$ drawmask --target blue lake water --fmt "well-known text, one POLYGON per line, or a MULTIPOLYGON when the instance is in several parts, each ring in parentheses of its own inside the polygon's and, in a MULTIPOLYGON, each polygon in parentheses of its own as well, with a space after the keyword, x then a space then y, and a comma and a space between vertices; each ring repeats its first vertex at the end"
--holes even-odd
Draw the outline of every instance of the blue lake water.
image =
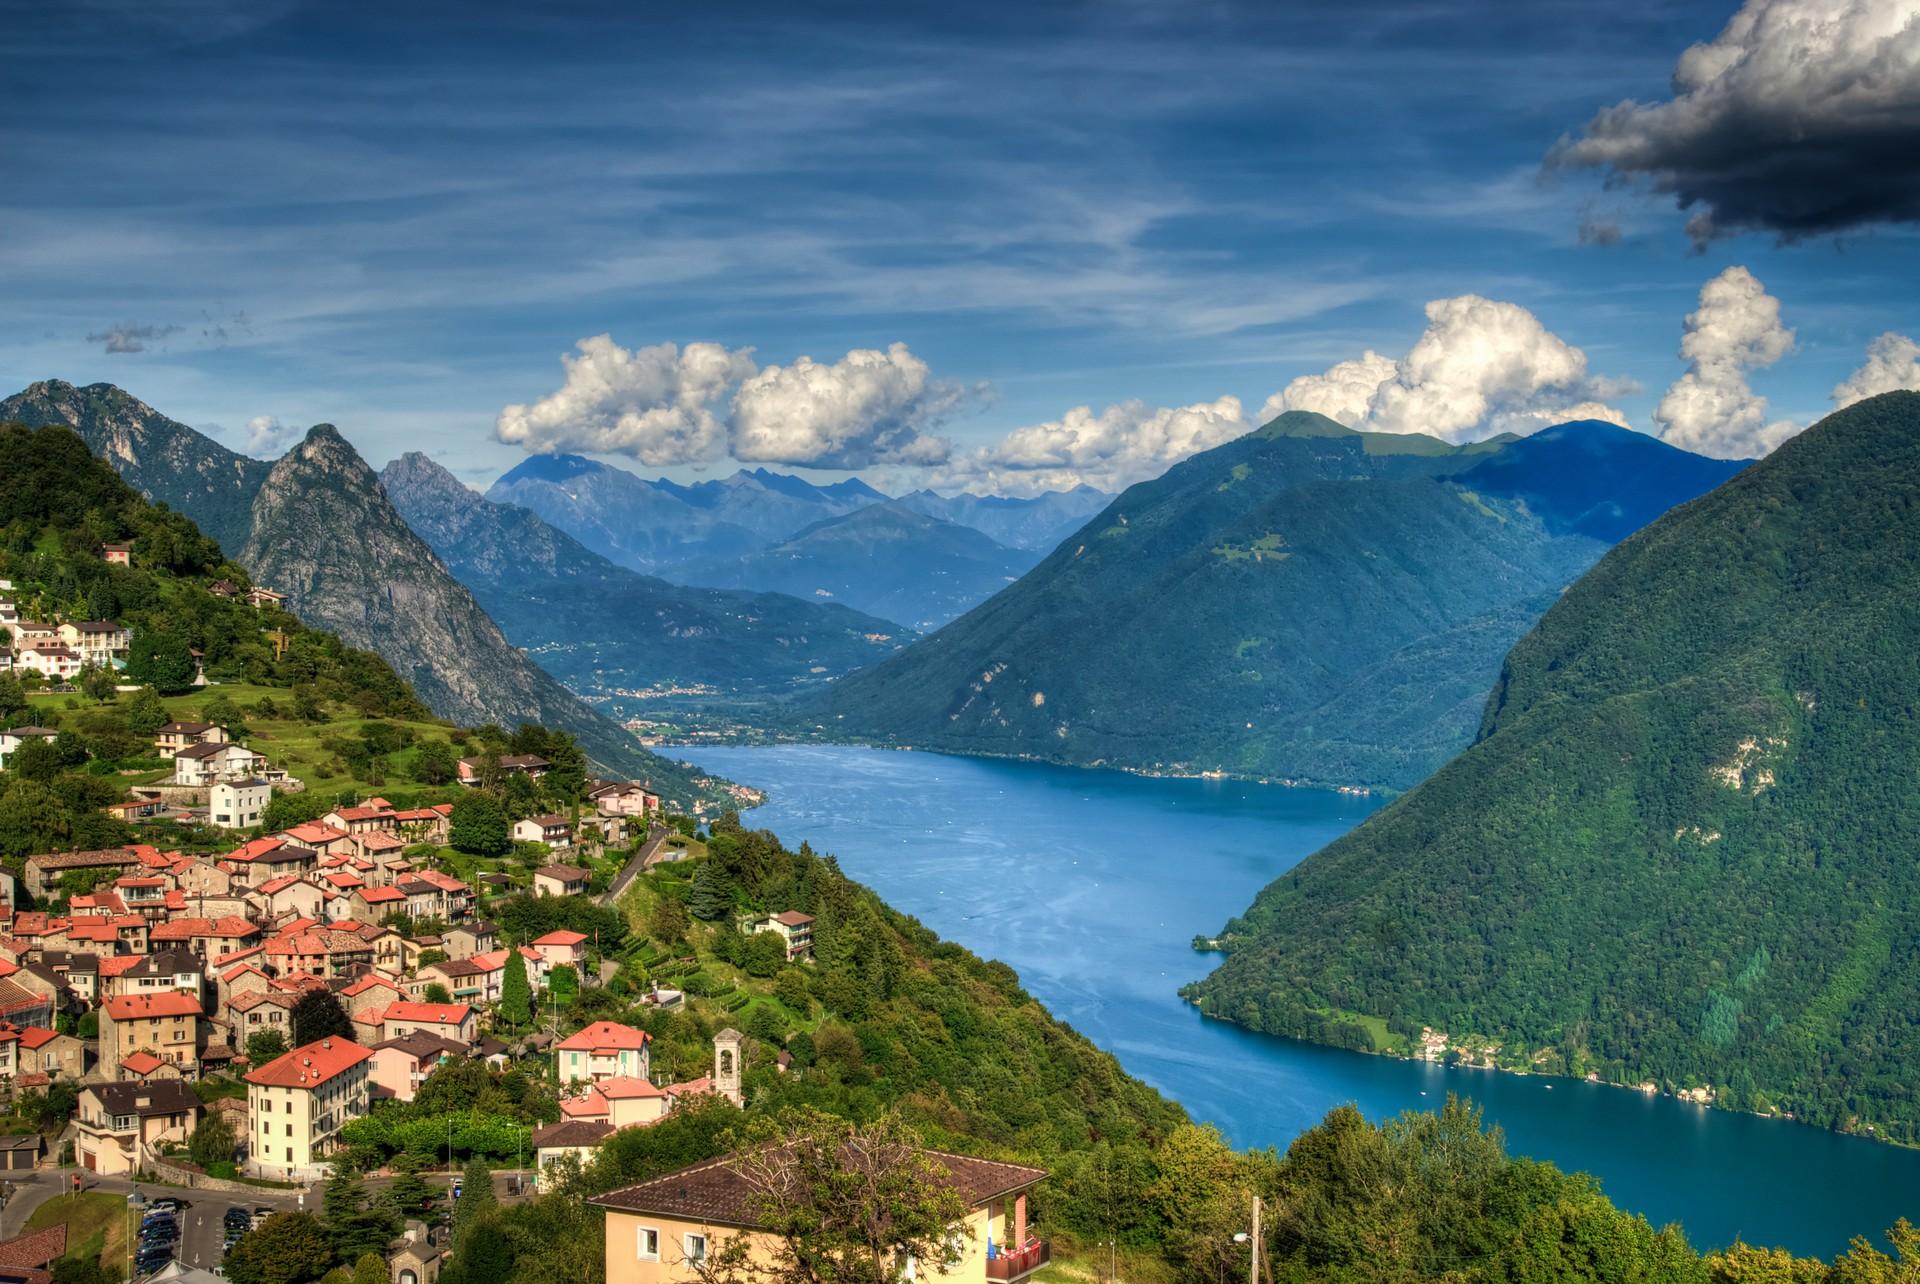
POLYGON ((1372 1119, 1441 1104, 1449 1091, 1471 1096, 1506 1131, 1510 1150, 1596 1174, 1612 1200, 1659 1223, 1679 1220, 1699 1247, 1745 1239, 1831 1257, 1858 1233, 1875 1238, 1901 1214, 1920 1222, 1920 1152, 1577 1081, 1454 1069, 1357 1054, 1252 1033, 1200 1017, 1177 997, 1178 987, 1210 970, 1214 960, 1189 948, 1195 933, 1213 933, 1268 881, 1365 818, 1378 803, 1329 793, 1213 781, 1151 780, 1114 773, 842 747, 801 746, 680 750, 703 767, 771 792, 747 822, 838 857, 845 871, 949 939, 1015 966, 1029 991, 1143 1079, 1242 1145, 1283 1146, 1336 1105, 1353 1101, 1372 1119))

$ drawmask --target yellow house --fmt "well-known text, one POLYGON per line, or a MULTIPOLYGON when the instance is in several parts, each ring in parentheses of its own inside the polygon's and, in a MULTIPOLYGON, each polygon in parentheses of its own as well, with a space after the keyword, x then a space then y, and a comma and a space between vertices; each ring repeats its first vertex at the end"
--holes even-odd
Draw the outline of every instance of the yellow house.
MULTIPOLYGON (((695 1265, 736 1235, 752 1236, 757 1256, 774 1254, 774 1239, 756 1224, 757 1193, 736 1166, 736 1156, 725 1156, 604 1195, 590 1201, 605 1209, 606 1284, 686 1284, 697 1279, 695 1265)), ((1027 1224, 1028 1194, 1047 1175, 1045 1170, 927 1150, 923 1154, 944 1170, 967 1204, 959 1262, 949 1271, 907 1268, 915 1284, 1015 1284, 1049 1262, 1048 1244, 1034 1236, 1027 1224)))
POLYGON ((335 1037, 308 1043, 247 1073, 249 1126, 247 1170, 253 1175, 282 1180, 307 1180, 322 1174, 326 1158, 335 1147, 340 1129, 347 1122, 368 1112, 371 1051, 349 1040, 335 1037))

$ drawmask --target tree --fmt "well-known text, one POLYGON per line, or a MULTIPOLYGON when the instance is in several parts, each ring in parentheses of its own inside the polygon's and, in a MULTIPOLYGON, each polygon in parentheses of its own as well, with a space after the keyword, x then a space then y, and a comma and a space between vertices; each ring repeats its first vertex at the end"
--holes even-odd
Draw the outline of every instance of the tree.
POLYGON ((245 1052, 250 1064, 257 1067, 282 1055, 288 1050, 284 1034, 280 1030, 271 1028, 250 1033, 246 1039, 245 1052))
POLYGON ((111 702, 116 697, 116 683, 113 671, 109 666, 93 665, 83 669, 80 679, 80 688, 85 695, 99 703, 103 704, 111 702))
POLYGON ((453 1210, 452 1245, 457 1256, 463 1246, 463 1242, 481 1219, 495 1208, 497 1201, 493 1187, 491 1167, 480 1157, 470 1159, 462 1175, 462 1188, 453 1210))
POLYGON ((325 989, 313 988, 304 992, 291 1010, 290 1022, 294 1047, 302 1047, 321 1038, 333 1037, 353 1041, 354 1037, 351 1019, 335 996, 325 989))
POLYGON ((294 717, 300 721, 311 722, 325 721, 327 716, 326 709, 319 695, 310 685, 297 685, 293 688, 292 697, 294 717))
POLYGON ((72 832, 72 816, 58 797, 45 785, 33 779, 15 780, 0 799, 0 855, 21 856, 62 847, 72 832))
POLYGON ((747 1236, 731 1236, 694 1269, 704 1284, 899 1284, 911 1260, 935 1275, 954 1269, 969 1245, 959 1230, 967 1214, 966 1202, 939 1161, 924 1151, 898 1114, 886 1114, 864 1127, 808 1108, 749 1125, 746 1145, 732 1162, 751 1190, 755 1219, 774 1240, 773 1252, 754 1252, 747 1236))
POLYGON ((437 982, 427 984, 422 994, 422 1000, 428 1003, 449 1004, 453 1002, 452 995, 444 984, 437 982))
POLYGON ((467 793, 454 803, 450 816, 449 843, 456 850, 481 856, 501 856, 510 849, 511 841, 506 814, 499 801, 490 794, 476 791, 467 793))
POLYGON ((178 694, 191 690, 197 669, 186 640, 176 635, 140 627, 133 631, 126 663, 129 678, 152 686, 164 694, 178 694))
POLYGON ((382 1253, 398 1229, 397 1220, 391 1208, 383 1203, 369 1204, 361 1175, 340 1156, 336 1156, 325 1188, 324 1207, 324 1225, 335 1257, 342 1261, 354 1261, 364 1254, 382 1253))
POLYGON ((661 895, 656 900, 649 914, 648 927, 650 934, 662 943, 670 946, 678 943, 684 939, 689 923, 686 905, 677 896, 661 895))
POLYGON ((563 1006, 570 1005, 579 993, 579 974, 571 965, 562 965, 551 969, 548 979, 548 991, 555 1002, 563 1006))
POLYGON ((370 1251, 361 1255, 354 1267, 351 1284, 389 1284, 390 1276, 386 1259, 381 1253, 370 1251))
POLYGON ((493 1219, 487 1219, 474 1226, 442 1279, 453 1284, 505 1284, 513 1275, 514 1261, 510 1241, 493 1219))
POLYGON ((810 988, 806 974, 799 967, 790 967, 780 973, 775 985, 775 996, 782 1004, 798 1015, 804 1017, 810 1014, 812 1003, 810 988))
POLYGON ((152 686, 144 686, 134 693, 128 704, 125 716, 125 724, 131 732, 144 736, 150 736, 171 719, 158 693, 152 686))
POLYGON ((0 723, 24 711, 29 707, 24 690, 18 678, 10 672, 0 673, 0 723))
POLYGON ((421 1161, 419 1157, 408 1152, 401 1152, 391 1161, 392 1181, 383 1196, 389 1207, 401 1218, 419 1218, 435 1197, 433 1189, 421 1176, 421 1161))
POLYGON ((726 916, 733 906, 733 890, 729 880, 716 862, 710 859, 702 863, 696 875, 687 900, 687 908, 697 918, 708 921, 716 921, 726 916))
POLYGON ((224 1260, 228 1279, 234 1284, 305 1284, 323 1274, 335 1260, 320 1219, 307 1212, 280 1212, 240 1238, 224 1260))
POLYGON ((211 1169, 215 1164, 232 1163, 237 1144, 237 1138, 224 1112, 210 1109, 193 1132, 189 1144, 189 1159, 203 1169, 211 1169))
POLYGON ((458 768, 451 745, 444 740, 434 739, 422 743, 414 768, 414 777, 421 782, 430 785, 442 785, 452 780, 458 768))
POLYGON ((531 987, 527 976, 525 960, 516 948, 508 951, 503 971, 501 997, 498 1008, 499 1017, 511 1029, 517 1030, 530 1023, 533 1015, 531 987))

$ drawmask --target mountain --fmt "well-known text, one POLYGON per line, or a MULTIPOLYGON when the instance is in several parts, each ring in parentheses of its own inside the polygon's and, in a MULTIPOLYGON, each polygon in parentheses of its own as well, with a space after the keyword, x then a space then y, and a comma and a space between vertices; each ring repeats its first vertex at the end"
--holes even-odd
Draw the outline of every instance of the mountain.
POLYGON ((1920 822, 1920 661, 1920 394, 1901 391, 1859 403, 1828 418, 1708 495, 1673 511, 1621 544, 1569 590, 1507 657, 1475 743, 1416 790, 1275 882, 1227 932, 1228 961, 1190 993, 1206 1012, 1274 1032, 1354 1043, 1359 1017, 1381 1017, 1401 1041, 1427 1027, 1501 1043, 1501 1062, 1633 1083, 1712 1088, 1721 1104, 1919 1142, 1920 883, 1911 838, 1920 822))
POLYGON ((946 497, 929 490, 920 490, 901 497, 898 502, 914 510, 976 529, 1008 547, 1049 552, 1110 502, 1113 497, 1084 484, 1062 492, 1049 492, 1030 498, 977 495, 965 492, 946 497))
POLYGON ((839 602, 922 631, 934 629, 1000 591, 1034 564, 1032 552, 1005 548, 977 530, 923 514, 893 501, 817 522, 769 548, 737 558, 700 561, 676 569, 675 578, 704 585, 758 589, 839 602))
POLYGON ((513 642, 529 649, 543 666, 575 690, 592 694, 696 683, 737 690, 779 690, 845 673, 891 653, 910 635, 888 622, 833 604, 817 604, 774 593, 751 593, 682 587, 617 566, 525 509, 488 501, 417 451, 393 461, 379 475, 386 493, 411 528, 423 536, 513 642))
POLYGON ((1692 494, 1739 465, 1712 464, 1609 425, 1572 425, 1548 440, 1504 438, 1463 447, 1418 435, 1360 434, 1315 414, 1291 413, 1244 437, 1180 463, 1159 479, 1132 487, 1011 588, 886 662, 847 678, 795 712, 833 735, 951 750, 1150 770, 1212 771, 1384 789, 1407 789, 1470 740, 1502 656, 1566 585, 1607 549, 1596 513, 1616 504, 1622 516, 1692 494), (1577 476, 1550 485, 1555 459, 1590 447, 1602 460, 1628 454, 1634 466, 1585 467, 1577 476), (1496 475, 1475 469, 1508 458, 1496 475))
POLYGON ((133 485, 200 522, 257 581, 288 594, 286 607, 304 621, 382 656, 440 716, 465 724, 535 722, 572 733, 591 757, 609 772, 653 779, 663 791, 690 800, 700 793, 690 770, 644 750, 632 735, 585 704, 506 641, 496 625, 392 507, 369 467, 332 426, 321 425, 276 464, 246 459, 110 385, 75 386, 46 380, 0 403, 0 421, 69 425, 133 485))
POLYGON ((149 498, 190 515, 231 556, 245 543, 251 522, 251 499, 272 465, 237 453, 186 425, 164 416, 112 384, 99 383, 80 388, 60 380, 39 381, 0 403, 0 421, 20 422, 33 427, 60 425, 74 427, 93 452, 111 463, 124 479, 149 498))
POLYGON ((856 479, 825 487, 762 469, 738 471, 728 478, 685 485, 663 479, 648 481, 621 469, 572 455, 532 456, 496 481, 486 494, 488 500, 523 507, 613 562, 640 571, 659 572, 694 560, 740 556, 763 548, 815 522, 884 500, 885 496, 856 479))

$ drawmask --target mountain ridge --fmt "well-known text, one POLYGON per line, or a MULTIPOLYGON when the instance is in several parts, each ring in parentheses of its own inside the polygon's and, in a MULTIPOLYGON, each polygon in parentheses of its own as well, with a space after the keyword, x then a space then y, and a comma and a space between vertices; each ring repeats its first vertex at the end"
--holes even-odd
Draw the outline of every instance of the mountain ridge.
POLYGON ((1366 1048, 1359 1015, 1379 1016, 1401 1047, 1427 1028, 1501 1050, 1499 1064, 1696 1092, 1717 1102, 1911 1143, 1920 1140, 1920 1106, 1909 1088, 1920 1040, 1909 1014, 1920 1004, 1920 886, 1909 855, 1920 795, 1909 766, 1920 754, 1920 720, 1911 703, 1920 606, 1920 393, 1888 393, 1837 412, 1715 489, 1626 538, 1564 594, 1507 656, 1473 744, 1416 789, 1272 883, 1224 933, 1227 962, 1186 992, 1206 1012, 1263 1030, 1366 1048))

